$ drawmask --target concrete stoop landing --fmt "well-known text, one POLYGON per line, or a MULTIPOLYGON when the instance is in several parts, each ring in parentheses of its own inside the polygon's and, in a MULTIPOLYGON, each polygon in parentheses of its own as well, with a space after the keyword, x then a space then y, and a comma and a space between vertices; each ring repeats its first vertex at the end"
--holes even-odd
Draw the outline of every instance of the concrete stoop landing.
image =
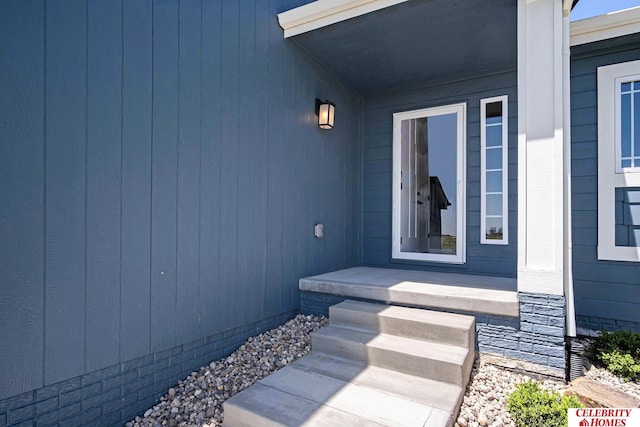
POLYGON ((452 426, 467 385, 475 356, 475 318, 470 316, 389 305, 347 300, 330 308, 330 325, 312 334, 312 352, 224 402, 224 425, 230 427, 289 426, 403 426, 444 427, 452 426))

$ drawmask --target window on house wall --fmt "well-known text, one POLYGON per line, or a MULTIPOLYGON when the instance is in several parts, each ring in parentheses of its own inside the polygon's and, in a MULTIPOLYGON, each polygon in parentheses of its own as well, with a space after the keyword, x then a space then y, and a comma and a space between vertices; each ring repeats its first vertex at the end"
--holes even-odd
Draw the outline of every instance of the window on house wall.
POLYGON ((598 67, 598 258, 605 260, 630 261, 640 262, 640 60, 598 67))
POLYGON ((396 259, 458 263, 465 263, 465 143, 466 103, 394 114, 393 232, 392 256, 396 259))
POLYGON ((481 234, 480 239, 482 244, 508 244, 508 134, 507 121, 508 115, 507 110, 508 100, 507 95, 480 100, 481 116, 480 122, 481 130, 481 234))

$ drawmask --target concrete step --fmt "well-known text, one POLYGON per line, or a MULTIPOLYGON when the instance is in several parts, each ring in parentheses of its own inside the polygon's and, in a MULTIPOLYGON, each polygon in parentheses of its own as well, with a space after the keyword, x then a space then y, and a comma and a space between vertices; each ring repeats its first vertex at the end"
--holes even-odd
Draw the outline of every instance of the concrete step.
POLYGON ((361 385, 349 380, 345 381, 309 370, 299 369, 295 364, 285 370, 281 370, 265 378, 262 383, 276 389, 371 421, 375 423, 387 426, 441 426, 450 424, 452 416, 448 411, 444 411, 408 398, 389 393, 385 390, 361 385))
POLYGON ((482 313, 501 316, 518 317, 519 313, 517 286, 516 279, 453 273, 362 267, 351 268, 300 279, 298 288, 302 291, 323 293, 349 298, 356 298, 393 304, 426 308, 434 308, 473 313, 482 313))
POLYGON ((475 349, 475 318, 470 316, 389 305, 367 303, 358 301, 347 300, 330 308, 330 321, 332 325, 344 327, 358 328, 366 331, 377 332, 404 337, 450 344, 475 349))
POLYGON ((391 307, 362 302, 346 301, 330 309, 331 325, 312 334, 312 353, 263 379, 224 402, 224 425, 231 427, 314 426, 397 426, 452 427, 470 374, 475 353, 473 317, 398 307, 391 307))
POLYGON ((464 391, 462 387, 448 383, 429 379, 359 362, 318 354, 312 353, 307 356, 298 360, 291 365, 298 369, 314 372, 344 381, 348 381, 353 384, 377 389, 445 411, 452 414, 456 413, 463 397, 464 391))
POLYGON ((367 362, 370 364, 410 374, 463 386, 467 383, 472 366, 474 353, 465 348, 436 342, 419 340, 380 333, 375 333, 330 325, 312 334, 312 348, 314 352, 367 362))
POLYGON ((357 427, 380 426, 384 425, 313 401, 278 390, 258 382, 247 389, 225 401, 224 405, 224 427, 278 427, 285 426, 289 427, 300 426, 318 427, 331 426, 352 426, 357 427))

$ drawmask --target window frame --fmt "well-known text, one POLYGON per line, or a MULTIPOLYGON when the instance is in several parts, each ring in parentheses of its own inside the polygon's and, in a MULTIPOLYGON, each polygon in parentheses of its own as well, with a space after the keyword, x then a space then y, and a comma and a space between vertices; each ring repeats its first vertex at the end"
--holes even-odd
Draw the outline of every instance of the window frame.
POLYGON ((640 262, 640 247, 615 246, 615 188, 640 187, 640 168, 622 168, 620 163, 621 153, 621 126, 620 119, 621 107, 620 84, 640 75, 640 60, 597 67, 598 118, 598 242, 597 251, 599 260, 604 260, 640 262))
POLYGON ((499 96, 481 99, 480 101, 481 157, 480 173, 481 195, 480 224, 480 243, 492 245, 508 245, 508 138, 508 95, 499 96), (486 179, 487 170, 486 165, 487 148, 486 133, 487 128, 486 117, 486 105, 500 101, 502 105, 501 127, 502 125, 502 142, 500 146, 502 150, 501 168, 502 174, 502 208, 503 230, 502 239, 487 239, 486 234, 487 230, 486 223, 487 216, 486 209, 487 193, 486 188, 487 184, 486 179))
POLYGON ((466 260, 466 142, 467 136, 466 125, 467 121, 466 108, 466 102, 395 113, 393 115, 393 140, 392 219, 392 259, 399 260, 422 261, 455 264, 464 264, 466 260), (450 114, 457 113, 456 120, 457 128, 456 151, 457 186, 456 203, 456 244, 456 254, 419 253, 415 252, 402 252, 400 243, 401 231, 401 167, 402 163, 401 148, 401 122, 404 120, 450 114))

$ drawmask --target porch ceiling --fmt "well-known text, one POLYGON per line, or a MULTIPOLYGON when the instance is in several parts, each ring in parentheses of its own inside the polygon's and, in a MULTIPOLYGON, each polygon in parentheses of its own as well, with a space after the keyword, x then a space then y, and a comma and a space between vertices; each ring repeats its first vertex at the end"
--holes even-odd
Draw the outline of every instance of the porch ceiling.
POLYGON ((517 59, 517 2, 513 0, 462 1, 458 0, 412 0, 291 37, 297 44, 327 66, 352 88, 362 94, 438 80, 446 80, 515 67, 517 59))

